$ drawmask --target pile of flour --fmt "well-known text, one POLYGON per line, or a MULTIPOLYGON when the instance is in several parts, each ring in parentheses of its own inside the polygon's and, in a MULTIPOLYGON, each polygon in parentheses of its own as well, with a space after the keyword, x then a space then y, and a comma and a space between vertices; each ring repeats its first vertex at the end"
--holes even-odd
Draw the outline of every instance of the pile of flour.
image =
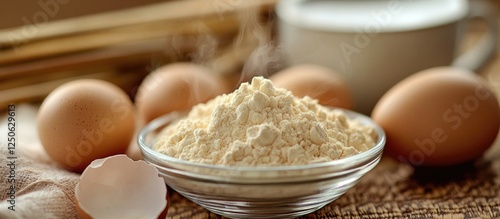
POLYGON ((287 90, 274 87, 270 80, 260 77, 255 77, 250 83, 243 83, 234 93, 222 95, 206 103, 195 106, 186 117, 167 127, 161 132, 153 148, 166 155, 180 159, 199 163, 232 166, 281 166, 300 165, 330 161, 360 153, 374 146, 377 140, 377 134, 372 127, 364 126, 354 121, 349 120, 342 111, 328 109, 320 105, 314 100, 308 97, 298 98, 294 96, 287 90))

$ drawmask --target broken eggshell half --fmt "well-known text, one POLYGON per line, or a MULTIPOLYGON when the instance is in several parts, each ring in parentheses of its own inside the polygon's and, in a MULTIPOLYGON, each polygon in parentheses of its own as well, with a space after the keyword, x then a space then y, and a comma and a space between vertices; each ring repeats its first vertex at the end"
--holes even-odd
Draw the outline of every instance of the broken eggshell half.
POLYGON ((124 219, 131 218, 165 218, 167 209, 167 191, 166 186, 162 178, 158 176, 158 170, 143 161, 133 161, 125 155, 116 155, 105 158, 94 160, 85 170, 82 174, 79 182, 76 186, 75 195, 77 202, 77 208, 80 218, 109 219, 113 219, 120 218, 124 219))

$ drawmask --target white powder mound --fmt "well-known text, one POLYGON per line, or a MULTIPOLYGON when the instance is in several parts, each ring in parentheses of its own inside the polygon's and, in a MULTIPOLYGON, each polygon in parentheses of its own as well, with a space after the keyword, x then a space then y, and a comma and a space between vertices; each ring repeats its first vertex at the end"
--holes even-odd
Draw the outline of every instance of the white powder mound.
POLYGON ((166 155, 180 159, 199 163, 232 166, 281 166, 300 165, 330 161, 360 153, 374 146, 377 140, 377 135, 374 129, 349 120, 342 111, 328 109, 320 105, 314 100, 308 97, 298 98, 294 96, 287 90, 273 87, 270 80, 259 77, 254 77, 251 83, 242 83, 240 87, 232 93, 219 96, 205 104, 196 105, 189 114, 178 122, 167 127, 163 130, 153 148, 166 155))

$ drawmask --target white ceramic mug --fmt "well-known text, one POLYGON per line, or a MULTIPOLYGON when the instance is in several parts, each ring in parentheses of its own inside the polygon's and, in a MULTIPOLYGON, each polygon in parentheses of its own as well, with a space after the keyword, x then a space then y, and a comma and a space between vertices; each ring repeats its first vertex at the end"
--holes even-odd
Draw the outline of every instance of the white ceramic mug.
POLYGON ((343 75, 347 80, 353 95, 356 110, 368 115, 376 103, 385 92, 399 81, 411 74, 430 67, 450 65, 450 64, 476 70, 481 66, 494 51, 496 40, 496 26, 483 10, 471 11, 467 0, 312 0, 281 0, 276 9, 279 19, 279 37, 285 59, 289 65, 308 63, 320 64, 334 69, 343 75), (457 50, 462 35, 465 21, 473 17, 481 17, 489 22, 490 34, 469 51, 457 58, 457 50))

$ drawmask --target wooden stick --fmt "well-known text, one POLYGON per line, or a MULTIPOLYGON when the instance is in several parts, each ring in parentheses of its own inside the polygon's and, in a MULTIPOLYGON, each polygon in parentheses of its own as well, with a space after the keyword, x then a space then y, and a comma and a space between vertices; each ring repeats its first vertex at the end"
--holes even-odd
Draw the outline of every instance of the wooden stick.
POLYGON ((84 75, 51 81, 42 83, 13 88, 0 91, 0 106, 4 106, 7 104, 14 102, 28 101, 42 97, 46 95, 56 87, 65 83, 69 81, 79 79, 86 78, 105 79, 117 74, 114 72, 100 72, 89 75, 84 75))
MULTIPOLYGON (((152 54, 159 53, 166 47, 167 41, 159 39, 140 42, 136 42, 123 45, 94 50, 74 54, 64 55, 25 63, 21 63, 4 67, 0 67, 0 79, 5 80, 11 78, 33 76, 40 73, 61 71, 78 68, 84 68, 89 66, 106 65, 110 66, 122 63, 140 61, 146 59, 150 59, 152 54)), ((44 77, 48 77, 46 73, 44 77)))
POLYGON ((150 27, 149 31, 132 30, 129 28, 116 29, 66 37, 65 38, 42 41, 26 45, 15 50, 8 50, 0 53, 0 65, 5 65, 9 63, 13 63, 40 57, 79 51, 120 44, 130 42, 153 39, 190 34, 200 34, 200 27, 203 27, 214 33, 223 34, 233 34, 237 31, 238 23, 235 19, 223 19, 222 21, 214 19, 201 20, 200 23, 193 22, 187 23, 180 23, 166 27, 162 26, 158 27, 156 26, 150 27))
MULTIPOLYGON (((146 66, 150 63, 153 57, 158 57, 165 61, 175 61, 180 59, 179 55, 184 55, 198 50, 196 37, 192 38, 184 38, 180 41, 175 37, 163 39, 156 39, 138 42, 127 43, 122 45, 114 46, 71 54, 46 58, 29 62, 9 65, 4 67, 0 67, 0 80, 7 80, 12 78, 27 77, 32 77, 41 74, 47 76, 53 72, 75 70, 86 68, 90 66, 115 66, 128 65, 135 63, 141 63, 146 66)), ((230 37, 217 37, 218 47, 226 46, 230 41, 230 37)))
POLYGON ((17 47, 28 42, 53 37, 101 30, 132 25, 144 24, 159 21, 176 21, 181 20, 188 21, 194 18, 213 16, 220 17, 233 13, 250 8, 260 7, 267 10, 273 6, 277 0, 262 0, 242 1, 220 0, 185 0, 183 1, 175 1, 153 4, 134 8, 115 11, 50 22, 43 25, 34 25, 30 27, 19 27, 7 29, 0 32, 0 48, 5 47, 17 47), (26 32, 25 28, 33 28, 34 33, 27 35, 22 32, 26 32))
MULTIPOLYGON (((56 80, 62 79, 69 78, 81 75, 94 73, 103 71, 103 68, 92 68, 90 72, 89 69, 85 69, 85 71, 65 71, 55 72, 50 74, 40 75, 35 75, 27 77, 18 77, 6 80, 2 80, 0 83, 0 91, 30 85, 56 80)), ((109 71, 109 68, 106 68, 105 71, 109 71)))
POLYGON ((97 73, 88 75, 81 75, 81 73, 74 73, 80 76, 78 76, 62 79, 35 84, 4 90, 0 91, 0 110, 4 110, 7 105, 12 103, 32 101, 42 100, 46 96, 53 90, 59 86, 70 81, 79 79, 88 78, 98 79, 110 81, 119 86, 125 86, 132 83, 136 82, 138 79, 138 75, 133 73, 123 74, 118 74, 117 72, 109 71, 105 71, 97 73))

